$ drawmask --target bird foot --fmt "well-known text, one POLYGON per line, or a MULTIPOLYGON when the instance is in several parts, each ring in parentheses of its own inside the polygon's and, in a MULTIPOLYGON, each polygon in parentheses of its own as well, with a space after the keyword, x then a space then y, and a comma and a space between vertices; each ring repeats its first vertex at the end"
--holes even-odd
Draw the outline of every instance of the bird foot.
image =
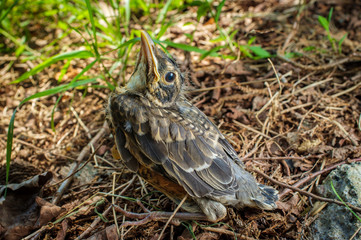
POLYGON ((138 226, 143 225, 152 221, 167 221, 172 215, 173 217, 170 223, 177 226, 180 225, 181 221, 190 220, 195 220, 208 221, 207 216, 202 213, 194 213, 178 212, 174 214, 173 212, 153 211, 153 212, 148 209, 138 200, 137 203, 143 210, 146 213, 136 213, 127 211, 120 207, 114 204, 115 211, 122 213, 126 217, 139 220, 135 221, 126 221, 122 223, 120 227, 133 226, 138 226))

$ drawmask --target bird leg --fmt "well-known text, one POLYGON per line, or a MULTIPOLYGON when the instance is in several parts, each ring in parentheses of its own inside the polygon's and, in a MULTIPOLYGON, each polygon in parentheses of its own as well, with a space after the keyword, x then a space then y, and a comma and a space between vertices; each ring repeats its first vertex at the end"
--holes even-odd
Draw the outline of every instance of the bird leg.
MULTIPOLYGON (((126 221, 122 223, 120 227, 133 226, 140 226, 152 221, 166 221, 174 214, 173 212, 153 211, 148 210, 138 199, 137 204, 146 212, 144 213, 136 213, 127 211, 120 207, 116 205, 114 205, 115 212, 116 211, 121 213, 126 217, 132 218, 134 219, 138 219, 138 221, 126 221)), ((174 215, 174 216, 170 223, 177 226, 180 225, 180 221, 191 220, 196 220, 207 221, 207 216, 202 213, 197 213, 179 212, 174 215)))

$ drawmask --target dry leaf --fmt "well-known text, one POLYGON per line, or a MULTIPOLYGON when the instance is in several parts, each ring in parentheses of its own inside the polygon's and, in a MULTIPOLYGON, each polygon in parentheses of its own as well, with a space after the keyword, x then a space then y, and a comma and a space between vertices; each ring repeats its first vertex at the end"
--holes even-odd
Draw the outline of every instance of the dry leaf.
POLYGON ((19 239, 28 234, 33 230, 47 223, 52 218, 57 215, 61 211, 54 211, 50 204, 38 197, 43 187, 52 177, 52 172, 47 172, 40 175, 37 175, 30 179, 17 184, 9 184, 7 187, 7 194, 5 199, 4 195, 6 187, 0 184, 0 195, 2 196, 0 199, 0 224, 1 228, 0 237, 1 239, 12 240, 19 239))

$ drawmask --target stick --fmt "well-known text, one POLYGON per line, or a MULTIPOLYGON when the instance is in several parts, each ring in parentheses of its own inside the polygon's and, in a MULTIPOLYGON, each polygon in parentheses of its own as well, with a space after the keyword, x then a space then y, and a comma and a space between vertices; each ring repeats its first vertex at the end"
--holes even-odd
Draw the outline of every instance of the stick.
POLYGON ((346 205, 356 211, 361 212, 361 208, 355 206, 347 202, 343 203, 340 201, 333 199, 326 198, 322 197, 316 195, 300 189, 278 181, 270 177, 258 170, 254 169, 253 170, 253 171, 267 179, 272 182, 283 187, 288 188, 307 196, 311 197, 320 201, 334 203, 342 206, 346 205))
POLYGON ((103 126, 93 139, 92 139, 88 145, 83 148, 79 155, 78 155, 76 164, 69 172, 66 181, 63 182, 57 191, 53 200, 52 203, 56 205, 60 201, 61 197, 63 194, 68 188, 73 178, 72 177, 79 167, 81 163, 90 150, 90 146, 95 144, 99 139, 103 137, 108 130, 107 122, 104 122, 103 126))

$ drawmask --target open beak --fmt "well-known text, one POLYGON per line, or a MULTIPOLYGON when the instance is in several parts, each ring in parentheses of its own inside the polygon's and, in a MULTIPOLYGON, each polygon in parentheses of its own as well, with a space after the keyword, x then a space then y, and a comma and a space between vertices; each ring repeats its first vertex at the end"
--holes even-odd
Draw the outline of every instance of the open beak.
POLYGON ((153 69, 154 73, 158 79, 159 81, 160 77, 158 70, 158 61, 155 54, 156 48, 156 47, 153 41, 147 32, 143 30, 141 30, 141 52, 144 56, 146 61, 147 61, 148 66, 153 66, 153 69))

